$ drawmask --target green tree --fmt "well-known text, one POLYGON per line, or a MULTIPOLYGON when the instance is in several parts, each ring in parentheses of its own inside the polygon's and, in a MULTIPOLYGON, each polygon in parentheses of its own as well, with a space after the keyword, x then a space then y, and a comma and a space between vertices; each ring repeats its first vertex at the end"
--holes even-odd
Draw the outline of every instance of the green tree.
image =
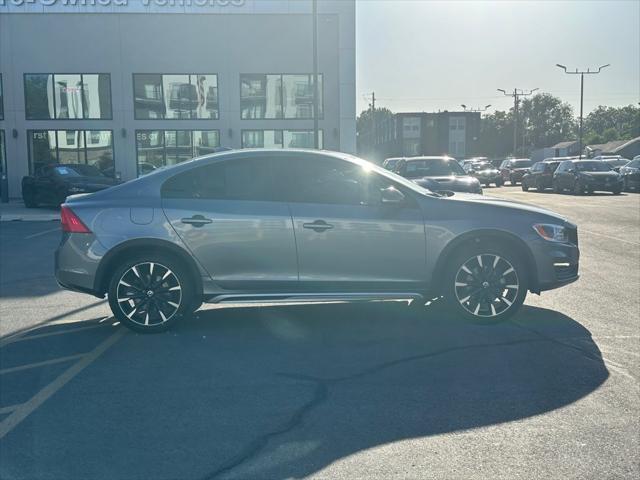
POLYGON ((481 118, 480 129, 480 135, 478 141, 478 151, 484 155, 493 158, 504 157, 511 153, 513 148, 513 117, 512 112, 496 111, 491 114, 485 115, 481 118))
POLYGON ((584 126, 585 138, 591 135, 599 135, 607 141, 618 139, 623 140, 628 140, 640 136, 640 108, 633 105, 629 105, 624 107, 613 107, 599 106, 587 115, 584 120, 584 126), (615 136, 612 131, 616 132, 615 136))
POLYGON ((551 146, 562 141, 573 140, 576 136, 576 124, 572 107, 566 102, 548 93, 541 93, 523 100, 520 109, 519 117, 523 125, 518 129, 525 128, 525 147, 528 151, 539 148, 551 146))

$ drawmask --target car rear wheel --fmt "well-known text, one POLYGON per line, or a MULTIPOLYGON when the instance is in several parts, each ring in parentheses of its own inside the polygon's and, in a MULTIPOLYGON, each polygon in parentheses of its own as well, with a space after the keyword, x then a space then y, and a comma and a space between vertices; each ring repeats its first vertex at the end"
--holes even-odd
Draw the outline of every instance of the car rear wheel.
POLYGON ((521 185, 522 191, 527 192, 529 189, 529 187, 527 186, 525 181, 523 180, 521 183, 521 185))
POLYGON ((35 200, 35 196, 33 191, 29 188, 25 188, 23 192, 23 200, 26 208, 36 208, 38 205, 37 201, 35 200))
POLYGON ((525 270, 518 256, 509 251, 482 245, 477 245, 472 248, 459 250, 450 261, 450 266, 445 277, 445 300, 450 310, 466 320, 474 323, 487 324, 498 323, 506 320, 516 313, 524 301, 527 291, 527 284, 525 270))
POLYGON ((513 186, 517 185, 517 183, 513 176, 510 176, 510 184, 513 186))
POLYGON ((137 332, 152 333, 166 330, 184 317, 193 312, 193 282, 186 268, 178 261, 168 256, 154 255, 136 255, 127 260, 114 271, 111 277, 108 294, 109 303, 114 316, 124 325, 137 332))

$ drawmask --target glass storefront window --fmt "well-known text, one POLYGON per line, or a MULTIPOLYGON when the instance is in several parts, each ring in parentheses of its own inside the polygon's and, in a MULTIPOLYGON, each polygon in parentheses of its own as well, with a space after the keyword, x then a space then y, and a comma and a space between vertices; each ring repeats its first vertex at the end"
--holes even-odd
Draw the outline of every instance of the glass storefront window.
POLYGON ((29 164, 31 174, 45 165, 60 163, 65 164, 85 164, 94 165, 106 175, 113 177, 115 173, 113 152, 112 131, 108 130, 28 130, 29 164))
POLYGON ((2 76, 0 73, 0 120, 4 119, 4 113, 3 94, 3 87, 2 76))
POLYGON ((210 153, 220 146, 219 130, 192 131, 188 130, 136 130, 136 149, 138 176, 144 175, 164 166, 177 164, 195 157, 210 153))
POLYGON ((217 75, 213 74, 173 74, 169 75, 155 74, 133 74, 135 119, 219 119, 219 111, 217 75))
MULTIPOLYGON (((314 134, 313 130, 242 130, 242 148, 315 148, 314 143, 314 134)), ((323 131, 319 129, 319 147, 323 149, 323 131)))
POLYGON ((53 119, 111 119, 112 112, 111 101, 110 74, 25 74, 24 79, 26 118, 30 120, 53 119))
MULTIPOLYGON (((313 119, 313 92, 312 75, 304 74, 242 74, 240 78, 240 85, 241 119, 313 119)), ((319 105, 319 116, 322 117, 323 89, 322 75, 318 75, 319 105)))

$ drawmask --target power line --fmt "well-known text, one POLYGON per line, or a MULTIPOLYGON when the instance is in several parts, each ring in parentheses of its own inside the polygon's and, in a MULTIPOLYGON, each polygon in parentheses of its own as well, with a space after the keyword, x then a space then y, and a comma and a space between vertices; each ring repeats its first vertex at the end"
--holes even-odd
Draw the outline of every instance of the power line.
POLYGON ((537 88, 527 91, 518 88, 514 88, 513 93, 509 93, 503 89, 498 89, 496 90, 502 92, 504 96, 514 97, 514 115, 513 148, 513 153, 515 157, 517 154, 517 132, 518 114, 518 110, 519 98, 531 95, 539 89, 537 88))

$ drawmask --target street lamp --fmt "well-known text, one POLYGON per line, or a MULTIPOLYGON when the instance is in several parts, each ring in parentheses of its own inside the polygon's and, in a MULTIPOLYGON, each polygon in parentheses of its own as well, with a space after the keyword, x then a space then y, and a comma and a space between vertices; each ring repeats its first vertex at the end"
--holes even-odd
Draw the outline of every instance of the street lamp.
POLYGON ((482 112, 486 111, 490 106, 491 108, 491 104, 486 105, 484 108, 479 108, 481 107, 475 108, 470 107, 468 108, 466 104, 461 104, 461 105, 466 113, 466 111, 473 112, 482 112))
POLYGON ((596 74, 600 73, 603 69, 610 66, 610 64, 599 66, 597 70, 592 70, 588 68, 586 71, 579 71, 576 67, 575 71, 569 71, 566 66, 560 64, 556 64, 556 66, 562 69, 567 74, 578 74, 581 76, 580 93, 580 106, 579 129, 579 159, 582 159, 583 148, 582 144, 583 140, 583 103, 584 81, 584 74, 596 74))

